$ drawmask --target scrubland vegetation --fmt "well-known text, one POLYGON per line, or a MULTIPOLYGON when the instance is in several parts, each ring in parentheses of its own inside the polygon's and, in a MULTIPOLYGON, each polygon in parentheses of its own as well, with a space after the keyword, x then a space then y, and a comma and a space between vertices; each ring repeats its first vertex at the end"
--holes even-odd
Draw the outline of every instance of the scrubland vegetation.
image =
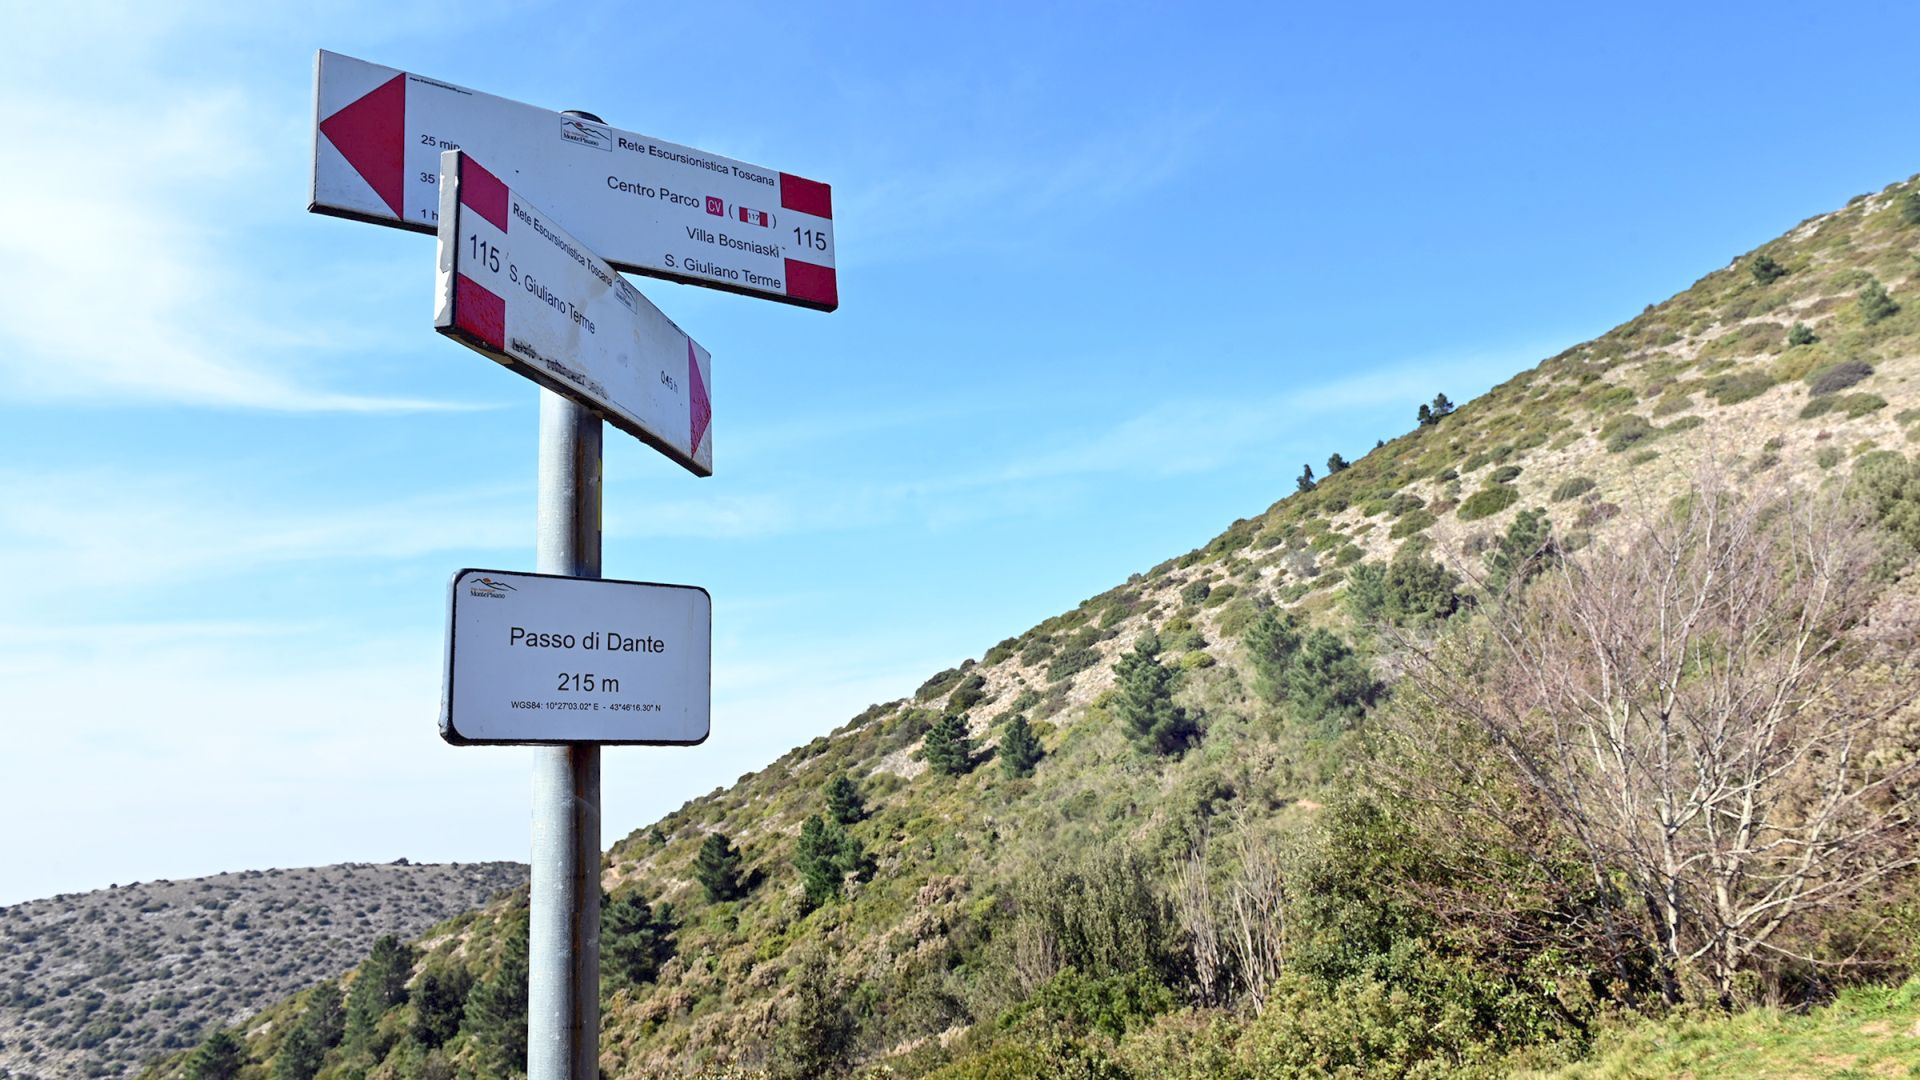
MULTIPOLYGON (((1626 323, 1458 407, 1441 395, 1409 416, 1414 429, 1351 461, 1338 454, 1263 514, 983 653, 618 843, 608 857, 602 1064, 608 1076, 1078 1078, 1774 1075, 1910 1066, 1919 906, 1914 811, 1920 694, 1920 471, 1904 446, 1920 431, 1920 319, 1914 297, 1920 192, 1903 183, 1804 224, 1626 323)), ((155 1069, 162 1076, 508 1076, 525 1039, 523 897, 371 957, 345 986, 322 985, 155 1069)))

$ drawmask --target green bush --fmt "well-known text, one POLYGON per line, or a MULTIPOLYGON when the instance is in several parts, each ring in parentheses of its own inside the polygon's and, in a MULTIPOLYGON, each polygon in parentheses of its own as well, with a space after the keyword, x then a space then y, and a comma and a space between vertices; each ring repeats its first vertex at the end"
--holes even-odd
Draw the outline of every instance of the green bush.
POLYGON ((1849 490, 1866 505, 1883 527, 1914 549, 1920 549, 1920 467, 1896 451, 1878 451, 1864 455, 1856 462, 1849 490))
POLYGON ((1762 253, 1749 260, 1749 269, 1753 278, 1758 284, 1767 285, 1787 275, 1788 271, 1769 255, 1762 253))
POLYGON ((1844 453, 1837 447, 1827 446, 1819 449, 1816 453, 1816 464, 1822 469, 1831 469, 1838 465, 1844 458, 1844 453))
POLYGON ((1881 283, 1875 280, 1867 283, 1862 289, 1856 301, 1856 309, 1865 325, 1871 326, 1897 313, 1900 309, 1899 305, 1892 300, 1881 283))
POLYGON ((1846 359, 1821 367, 1805 376, 1810 395, 1817 396, 1832 394, 1851 387, 1873 374, 1874 368, 1867 362, 1857 359, 1846 359))
POLYGON ((1206 600, 1211 591, 1209 583, 1204 580, 1196 580, 1183 587, 1180 593, 1181 600, 1187 604, 1198 604, 1206 600))
POLYGON ((1437 522, 1433 513, 1423 508, 1409 512, 1397 520, 1389 531, 1389 539, 1402 539, 1423 531, 1437 522))
POLYGON ((1491 473, 1488 478, 1488 483, 1499 484, 1510 483, 1522 473, 1522 466, 1508 464, 1502 466, 1491 473))
POLYGON ((951 668, 942 671, 929 678, 915 692, 916 700, 924 702, 943 693, 962 679, 964 673, 958 668, 951 668))
POLYGON ((1362 563, 1348 571, 1345 602, 1350 612, 1362 623, 1381 621, 1402 625, 1447 618, 1457 610, 1460 600, 1455 590, 1460 580, 1437 562, 1416 551, 1403 550, 1389 565, 1362 563))
POLYGON ((1755 370, 1723 372, 1711 378, 1706 385, 1705 392, 1719 404, 1725 406, 1737 404, 1759 396, 1775 384, 1773 377, 1767 372, 1755 370))
POLYGON ((957 685, 949 696, 945 711, 952 713, 964 713, 985 698, 986 679, 978 674, 972 674, 967 676, 957 685))
POLYGON ((1556 486, 1551 495, 1552 501, 1563 501, 1581 496, 1597 487, 1597 481, 1591 477, 1580 476, 1566 479, 1556 486))
POLYGON ((987 651, 982 662, 987 665, 999 664, 1014 655, 1018 645, 1018 639, 1010 637, 998 643, 987 651))
POLYGON ((1804 406, 1799 415, 1803 419, 1814 419, 1832 412, 1840 413, 1850 419, 1855 419, 1886 407, 1888 402, 1878 395, 1866 393, 1814 397, 1804 406))
POLYGON ((1794 347, 1810 345, 1816 343, 1819 339, 1806 324, 1796 322, 1790 329, 1786 340, 1788 345, 1794 347))
POLYGON ((1476 520, 1497 514, 1511 506, 1519 499, 1518 490, 1506 485, 1495 485, 1476 492, 1465 500, 1456 511, 1456 516, 1463 522, 1476 520))
POLYGON ((1609 452, 1619 453, 1654 435, 1656 430, 1644 417, 1630 413, 1613 418, 1601 429, 1600 437, 1609 452))

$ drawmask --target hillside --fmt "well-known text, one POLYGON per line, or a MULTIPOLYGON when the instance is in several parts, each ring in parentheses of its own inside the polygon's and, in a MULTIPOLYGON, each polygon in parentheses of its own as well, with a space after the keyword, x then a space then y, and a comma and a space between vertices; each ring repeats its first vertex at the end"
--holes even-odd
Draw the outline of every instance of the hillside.
POLYGON ((125 1076, 161 1053, 196 1044, 210 1026, 232 1023, 320 979, 337 976, 362 960, 380 934, 411 936, 524 883, 526 867, 511 863, 416 865, 402 862, 383 865, 357 864, 231 873, 196 879, 135 883, 87 893, 63 895, 0 908, 0 1077, 125 1076))
MULTIPOLYGON (((1394 692, 1430 642, 1470 641, 1499 608, 1487 578, 1544 517, 1557 558, 1603 557, 1685 495, 1704 461, 1755 493, 1777 480, 1832 491, 1873 470, 1896 477, 1876 513, 1889 529, 1915 521, 1908 443, 1920 433, 1920 185, 1910 180, 1806 222, 1593 341, 1572 347, 1449 413, 1447 408, 1215 538, 970 659, 612 846, 605 878, 623 924, 608 936, 603 1063, 609 1076, 778 1075, 1201 1077, 1484 1074, 1564 1064, 1589 1051, 1607 1023, 1713 992, 1657 979, 1664 954, 1638 939, 1596 939, 1585 927, 1643 902, 1602 874, 1595 892, 1576 889, 1583 867, 1519 782, 1469 774, 1475 785, 1533 809, 1533 837, 1476 833, 1474 817, 1439 813, 1388 782, 1421 775, 1382 733, 1417 721, 1418 694, 1394 692), (1029 770, 1002 767, 1018 716, 1045 753, 1029 770), (1149 637, 1157 662, 1128 658, 1149 637), (721 835, 741 854, 737 873, 728 865, 721 835)), ((525 924, 508 901, 421 940, 413 996, 395 992, 383 1017, 326 1055, 322 1076, 385 1065, 388 1076, 503 1073, 515 1050, 506 987, 525 924)), ((1819 1001, 1838 977, 1903 977, 1907 957, 1856 926, 1910 916, 1910 878, 1889 871, 1874 898, 1789 929, 1808 967, 1754 965, 1718 990, 1730 1004, 1777 992, 1819 1001)), ((263 1069, 316 1007, 312 996, 278 1005, 245 1025, 245 1057, 263 1069)), ((1915 607, 1914 579, 1897 560, 1873 572, 1877 612, 1915 607)), ((1911 691, 1913 669, 1875 654, 1876 687, 1911 691)), ((1884 714, 1912 728, 1911 692, 1884 714)))

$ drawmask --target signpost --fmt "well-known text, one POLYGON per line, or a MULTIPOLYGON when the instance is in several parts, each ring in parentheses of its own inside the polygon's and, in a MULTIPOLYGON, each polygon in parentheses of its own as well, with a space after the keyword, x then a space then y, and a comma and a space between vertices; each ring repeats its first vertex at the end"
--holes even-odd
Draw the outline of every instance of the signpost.
POLYGON ((589 742, 607 744, 695 745, 705 740, 710 729, 711 599, 699 587, 467 569, 452 579, 441 730, 444 737, 457 744, 505 744, 589 742))
POLYGON ((712 474, 711 356, 582 242, 463 151, 446 151, 441 162, 436 328, 543 386, 580 402, 700 476, 712 474))
POLYGON ((441 201, 436 187, 442 151, 462 148, 486 164, 508 185, 548 211, 602 257, 623 270, 831 311, 838 306, 831 188, 826 184, 606 125, 590 117, 551 111, 322 50, 316 59, 316 119, 309 210, 429 233, 436 231, 441 201))
POLYGON ((541 385, 536 574, 464 569, 452 582, 441 734, 453 744, 535 744, 529 940, 528 1080, 597 1080, 599 1069, 600 746, 605 743, 692 745, 706 739, 710 725, 711 601, 702 588, 601 580, 601 415, 700 476, 712 475, 711 357, 615 272, 625 270, 828 311, 838 306, 830 187, 825 184, 610 127, 590 113, 556 113, 321 50, 317 58, 311 211, 439 235, 436 328, 541 385))

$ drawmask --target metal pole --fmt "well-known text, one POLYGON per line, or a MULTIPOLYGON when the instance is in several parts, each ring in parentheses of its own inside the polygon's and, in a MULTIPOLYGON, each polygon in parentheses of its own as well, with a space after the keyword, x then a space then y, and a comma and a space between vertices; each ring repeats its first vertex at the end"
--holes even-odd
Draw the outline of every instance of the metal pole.
MULTIPOLYGON (((601 886, 600 745, 578 743, 537 749, 533 779, 533 834, 530 890, 528 1080, 597 1080, 599 1021, 599 935, 601 886)), ((585 408, 544 388, 540 393, 537 572, 597 579, 601 572, 601 490, 602 422, 585 408)))

